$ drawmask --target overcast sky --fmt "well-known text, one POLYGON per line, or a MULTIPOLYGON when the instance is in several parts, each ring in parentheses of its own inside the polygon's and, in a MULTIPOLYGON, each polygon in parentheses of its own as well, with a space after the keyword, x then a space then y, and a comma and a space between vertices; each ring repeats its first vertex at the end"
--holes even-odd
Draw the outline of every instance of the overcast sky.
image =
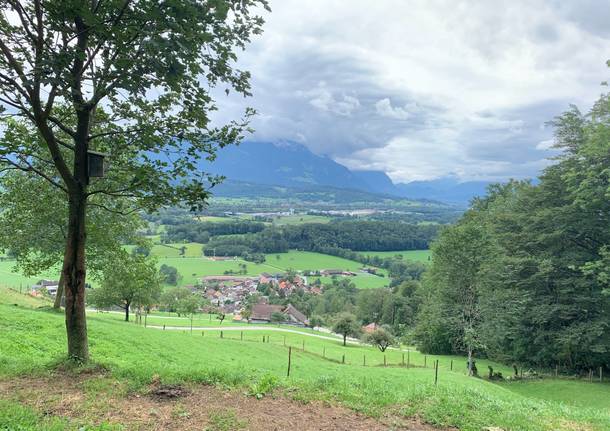
POLYGON ((239 66, 252 72, 253 97, 246 100, 220 97, 221 116, 234 117, 246 104, 258 109, 253 140, 301 142, 317 154, 325 154, 350 168, 384 170, 396 182, 456 175, 465 180, 534 177, 549 161, 552 132, 545 124, 573 103, 586 111, 604 89, 600 84, 610 75, 605 63, 610 57, 610 0, 485 1, 387 0, 272 0, 264 34, 256 39, 241 56, 239 66))

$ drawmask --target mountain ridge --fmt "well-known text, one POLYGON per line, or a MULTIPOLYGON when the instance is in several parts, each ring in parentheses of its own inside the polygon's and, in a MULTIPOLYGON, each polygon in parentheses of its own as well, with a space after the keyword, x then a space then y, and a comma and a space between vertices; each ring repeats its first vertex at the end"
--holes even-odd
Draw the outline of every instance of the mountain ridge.
POLYGON ((204 171, 222 175, 231 180, 273 186, 303 187, 312 186, 357 190, 377 194, 417 200, 423 199, 451 203, 467 204, 473 197, 483 195, 490 182, 484 181, 461 182, 455 177, 451 176, 429 181, 415 181, 407 183, 394 183, 385 172, 372 170, 352 170, 326 156, 315 154, 302 144, 284 141, 270 142, 245 141, 239 145, 229 146, 219 150, 215 161, 201 166, 204 171))

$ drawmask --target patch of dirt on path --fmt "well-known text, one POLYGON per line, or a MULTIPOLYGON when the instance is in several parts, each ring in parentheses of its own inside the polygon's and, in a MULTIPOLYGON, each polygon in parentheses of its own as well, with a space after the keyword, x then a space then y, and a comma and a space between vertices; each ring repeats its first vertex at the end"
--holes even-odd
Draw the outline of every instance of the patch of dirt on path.
POLYGON ((48 378, 14 378, 0 381, 0 398, 12 399, 32 407, 47 415, 61 416, 97 424, 105 421, 123 425, 130 430, 204 430, 215 431, 244 430, 263 431, 282 430, 317 431, 321 430, 346 431, 363 431, 392 430, 425 431, 439 430, 416 419, 384 418, 379 421, 342 407, 329 405, 321 402, 303 403, 280 397, 267 396, 260 400, 246 395, 237 390, 222 390, 211 386, 195 385, 179 390, 174 386, 171 390, 179 392, 179 396, 161 397, 155 392, 158 388, 151 387, 151 394, 129 394, 124 383, 110 377, 100 376, 84 376, 68 378, 64 374, 48 378))

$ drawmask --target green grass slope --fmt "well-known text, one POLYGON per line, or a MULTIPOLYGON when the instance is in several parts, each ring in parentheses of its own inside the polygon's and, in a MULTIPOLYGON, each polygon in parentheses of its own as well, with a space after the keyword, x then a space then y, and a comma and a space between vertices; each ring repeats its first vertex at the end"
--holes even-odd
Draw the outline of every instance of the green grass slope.
MULTIPOLYGON (((374 416, 389 413, 409 416, 417 414, 428 422, 442 426, 456 426, 463 430, 479 430, 484 427, 497 426, 505 430, 606 429, 610 421, 610 385, 579 382, 566 382, 582 390, 597 391, 599 402, 587 408, 534 398, 511 391, 509 385, 500 385, 465 376, 462 370, 450 372, 445 357, 440 370, 438 387, 434 385, 434 374, 432 368, 422 368, 421 355, 412 353, 411 360, 421 366, 409 368, 397 366, 362 365, 362 355, 373 355, 374 348, 355 346, 344 348, 336 341, 309 338, 299 334, 280 334, 267 331, 272 339, 270 343, 262 343, 263 332, 248 333, 243 341, 238 332, 226 332, 221 339, 219 330, 202 335, 198 332, 145 329, 139 326, 92 314, 89 318, 90 347, 93 360, 105 366, 118 378, 126 379, 133 385, 146 385, 157 375, 165 382, 198 382, 243 387, 257 386, 261 381, 270 382, 295 398, 304 400, 319 399, 339 402, 354 409, 374 416), (287 347, 283 345, 286 335, 286 344, 294 346, 291 376, 286 379, 287 347), (303 339, 306 352, 299 351, 303 339), (346 354, 346 365, 338 358, 346 354)), ((0 376, 47 373, 64 356, 65 344, 63 317, 57 313, 0 305, 0 376)), ((393 351, 387 354, 388 363, 396 364, 400 359, 401 352, 393 351)), ((428 362, 437 358, 427 357, 428 362)))

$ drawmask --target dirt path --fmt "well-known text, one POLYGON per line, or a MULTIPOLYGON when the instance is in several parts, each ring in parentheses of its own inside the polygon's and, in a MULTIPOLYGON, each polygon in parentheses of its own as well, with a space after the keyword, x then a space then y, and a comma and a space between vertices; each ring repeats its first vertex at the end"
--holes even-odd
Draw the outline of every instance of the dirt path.
POLYGON ((32 407, 46 415, 60 416, 92 423, 108 422, 123 425, 129 430, 251 430, 255 431, 286 430, 330 430, 361 431, 394 430, 431 431, 437 429, 416 420, 388 417, 377 420, 359 414, 345 408, 319 402, 303 403, 290 400, 282 396, 267 396, 260 400, 236 390, 222 390, 209 386, 172 387, 168 388, 153 385, 144 394, 128 394, 123 383, 106 376, 90 376, 71 378, 62 375, 49 378, 14 378, 0 381, 0 399, 16 400, 32 407))

